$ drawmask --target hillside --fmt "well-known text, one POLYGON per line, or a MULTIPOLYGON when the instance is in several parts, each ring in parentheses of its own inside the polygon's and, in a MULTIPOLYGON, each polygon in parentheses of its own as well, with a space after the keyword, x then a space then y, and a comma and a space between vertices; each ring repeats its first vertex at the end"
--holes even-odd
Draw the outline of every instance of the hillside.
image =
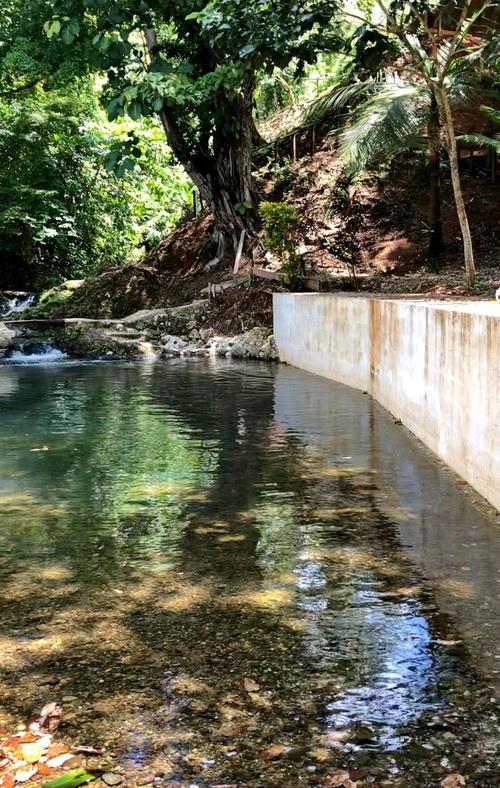
MULTIPOLYGON (((346 187, 343 162, 336 152, 331 138, 326 136, 315 155, 279 165, 267 164, 258 171, 258 184, 264 200, 285 202, 295 207, 300 217, 299 233, 306 275, 322 281, 317 286, 325 290, 355 290, 386 294, 399 293, 437 297, 493 297, 500 278, 498 251, 500 240, 500 182, 492 184, 479 159, 473 174, 464 170, 463 181, 474 238, 478 269, 478 283, 473 291, 464 285, 460 232, 450 186, 445 176, 443 187, 443 221, 446 251, 439 260, 439 272, 426 260, 427 234, 426 224, 428 199, 424 172, 402 165, 398 169, 376 175, 365 176, 353 185, 346 187)), ((265 256, 264 245, 253 249, 253 260, 243 256, 237 275, 233 276, 234 256, 229 256, 208 271, 206 266, 214 256, 212 245, 213 220, 206 212, 201 217, 184 219, 174 232, 160 243, 143 259, 135 263, 108 269, 84 283, 74 292, 57 291, 35 308, 38 315, 88 317, 122 317, 140 309, 185 303, 205 295, 209 285, 225 285, 214 297, 213 325, 224 334, 270 323, 271 318, 271 292, 286 286, 275 280, 250 277, 253 265, 273 276, 281 267, 279 261, 265 256)))

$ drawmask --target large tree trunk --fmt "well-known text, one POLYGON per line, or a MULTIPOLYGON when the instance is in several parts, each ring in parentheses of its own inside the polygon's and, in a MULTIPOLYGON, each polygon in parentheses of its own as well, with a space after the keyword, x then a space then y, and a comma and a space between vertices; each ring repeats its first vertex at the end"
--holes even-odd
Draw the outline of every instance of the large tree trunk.
POLYGON ((476 272, 471 234, 460 180, 459 163, 456 139, 451 108, 445 88, 441 85, 438 89, 437 97, 441 112, 445 133, 455 202, 463 240, 464 258, 467 282, 470 288, 474 286, 476 278, 476 272))
POLYGON ((440 162, 440 129, 438 108, 436 100, 432 95, 431 106, 431 115, 428 125, 428 151, 430 174, 429 211, 430 233, 428 252, 429 258, 435 259, 443 252, 444 248, 441 207, 441 185, 440 162))
MULTIPOLYGON (((209 207, 215 219, 218 238, 218 254, 220 258, 228 246, 236 249, 244 229, 248 240, 255 236, 258 218, 257 211, 259 196, 252 174, 253 132, 254 128, 252 112, 253 78, 250 76, 240 94, 232 99, 222 98, 217 109, 220 120, 212 134, 207 133, 205 142, 194 155, 170 112, 165 107, 159 112, 168 142, 177 158, 199 190, 202 198, 209 207)), ((156 31, 149 27, 144 30, 150 57, 154 59, 157 46, 156 31)))

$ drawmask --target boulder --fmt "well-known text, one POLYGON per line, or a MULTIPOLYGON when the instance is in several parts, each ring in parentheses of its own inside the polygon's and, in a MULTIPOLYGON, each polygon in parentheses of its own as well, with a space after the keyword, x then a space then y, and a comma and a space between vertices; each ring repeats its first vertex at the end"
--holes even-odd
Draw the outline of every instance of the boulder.
POLYGON ((147 328, 155 328, 163 325, 169 311, 163 308, 158 308, 160 309, 141 310, 121 319, 120 324, 124 325, 147 328))
POLYGON ((173 336, 167 334, 162 337, 162 354, 166 356, 179 356, 185 347, 186 348, 189 343, 180 337, 173 336))
POLYGON ((6 351, 7 351, 13 347, 16 333, 8 328, 5 324, 0 322, 0 354, 4 355, 6 351))
POLYGON ((258 327, 249 331, 230 339, 227 343, 227 350, 225 354, 238 358, 245 358, 269 360, 279 360, 278 352, 273 335, 267 328, 258 327))
POLYGON ((103 329, 89 329, 91 330, 76 331, 69 334, 60 342, 62 348, 70 355, 80 358, 103 358, 136 359, 155 358, 157 354, 155 347, 149 342, 135 338, 120 337, 103 329))
POLYGON ((144 310, 132 314, 121 320, 121 324, 147 329, 151 331, 164 331, 175 336, 187 335, 209 316, 211 307, 210 300, 199 300, 182 306, 162 309, 144 310))

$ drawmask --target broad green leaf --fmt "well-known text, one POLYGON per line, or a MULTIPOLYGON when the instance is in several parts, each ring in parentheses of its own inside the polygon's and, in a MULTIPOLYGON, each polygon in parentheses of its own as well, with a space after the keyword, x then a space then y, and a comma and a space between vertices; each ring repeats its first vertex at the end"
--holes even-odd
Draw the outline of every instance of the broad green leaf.
POLYGON ((42 788, 75 788, 78 786, 96 779, 96 776, 88 772, 84 769, 76 769, 62 776, 43 784, 42 788))
POLYGON ((72 43, 75 39, 75 35, 68 29, 70 28, 65 28, 62 33, 61 36, 64 43, 68 45, 72 43))

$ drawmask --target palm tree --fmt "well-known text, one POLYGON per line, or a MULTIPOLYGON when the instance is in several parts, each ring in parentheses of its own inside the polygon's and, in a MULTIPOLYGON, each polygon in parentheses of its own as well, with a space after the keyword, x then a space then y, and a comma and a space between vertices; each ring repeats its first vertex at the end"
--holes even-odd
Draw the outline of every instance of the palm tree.
POLYGON ((388 163, 402 153, 411 150, 426 151, 429 163, 430 200, 429 215, 430 234, 428 251, 429 257, 437 257, 443 250, 443 240, 441 216, 441 180, 440 173, 441 151, 441 132, 436 102, 431 90, 426 84, 406 81, 393 74, 385 74, 377 79, 370 79, 350 86, 337 88, 317 101, 313 109, 315 116, 351 105, 346 122, 338 134, 339 149, 349 162, 348 172, 353 177, 363 170, 381 162, 388 163))
MULTIPOLYGON (((349 174, 354 177, 362 171, 380 162, 389 163, 402 153, 410 151, 425 151, 429 165, 429 236, 428 257, 437 258, 444 248, 441 213, 441 162, 445 148, 437 98, 428 82, 404 79, 396 73, 387 72, 375 79, 335 88, 316 102, 311 111, 316 118, 345 107, 349 108, 345 123, 338 133, 339 149, 349 162, 349 174)), ((470 109, 477 106, 481 92, 492 96, 494 91, 484 91, 480 83, 480 76, 469 61, 465 59, 456 62, 446 78, 445 86, 450 105, 454 108, 470 109)), ((500 146, 499 141, 480 135, 461 135, 457 137, 458 144, 500 146)))

